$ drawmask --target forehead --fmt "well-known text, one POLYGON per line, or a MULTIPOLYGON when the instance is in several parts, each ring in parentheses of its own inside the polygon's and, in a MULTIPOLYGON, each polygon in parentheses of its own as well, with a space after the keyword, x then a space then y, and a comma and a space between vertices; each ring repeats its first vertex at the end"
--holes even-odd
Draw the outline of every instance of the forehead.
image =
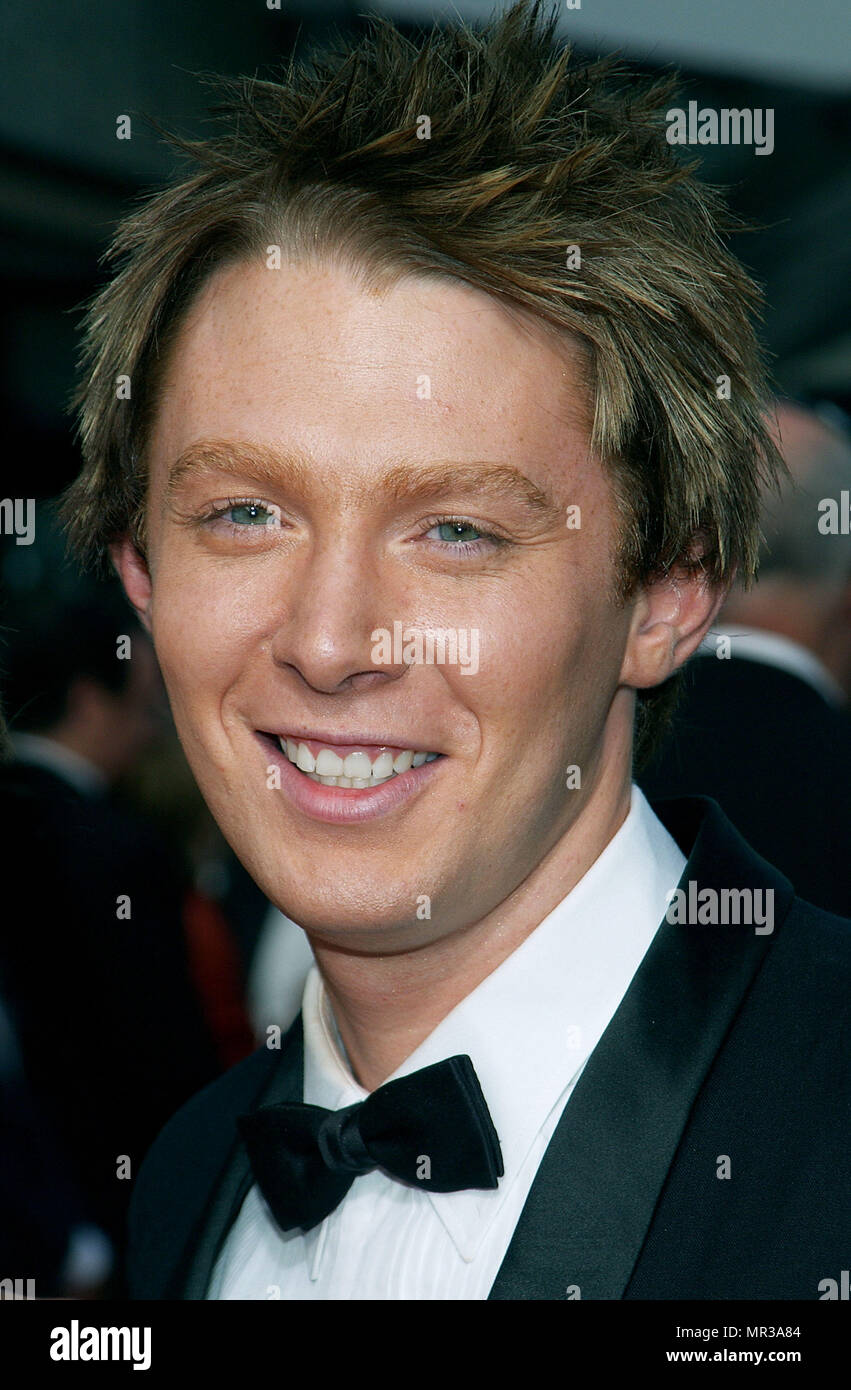
POLYGON ((488 294, 444 277, 409 276, 383 288, 368 287, 354 272, 339 266, 289 263, 274 271, 260 258, 219 268, 204 285, 186 315, 166 363, 150 441, 152 471, 166 466, 196 440, 212 435, 298 451, 331 471, 367 471, 396 457, 446 458, 534 464, 557 483, 567 456, 579 467, 586 459, 591 419, 581 349, 569 340, 556 341, 526 313, 510 311, 488 294))

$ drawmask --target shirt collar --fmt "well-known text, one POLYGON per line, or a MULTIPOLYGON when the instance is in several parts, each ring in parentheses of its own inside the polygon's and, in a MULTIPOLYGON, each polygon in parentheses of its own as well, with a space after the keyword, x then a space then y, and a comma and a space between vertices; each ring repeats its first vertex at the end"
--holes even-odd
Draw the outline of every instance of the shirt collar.
MULTIPOLYGON (((497 1189, 426 1194, 463 1259, 472 1260, 516 1180, 541 1128, 578 1075, 608 1025, 663 918, 668 895, 680 879, 686 858, 653 812, 639 788, 633 784, 630 811, 622 826, 576 886, 506 960, 461 1001, 387 1080, 394 1079, 456 1054, 470 1055, 500 1140, 505 1171, 497 1189)), ((302 1012, 305 1048, 304 1101, 334 1109, 365 1099, 368 1093, 353 1079, 317 966, 313 965, 306 981, 302 1012)), ((313 1264, 322 1257, 322 1224, 307 1236, 314 1236, 313 1264)))

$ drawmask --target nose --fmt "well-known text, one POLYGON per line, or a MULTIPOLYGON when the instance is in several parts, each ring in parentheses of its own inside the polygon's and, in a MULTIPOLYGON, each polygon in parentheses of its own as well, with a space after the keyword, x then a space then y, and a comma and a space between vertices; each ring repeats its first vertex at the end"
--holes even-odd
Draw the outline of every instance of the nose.
POLYGON ((406 606, 404 594, 388 582, 373 549, 350 538, 339 538, 316 545, 292 575, 281 618, 271 642, 271 656, 277 667, 294 671, 311 688, 319 692, 363 691, 399 678, 409 669, 404 663, 390 664, 383 659, 386 652, 371 636, 378 628, 390 628, 406 606))

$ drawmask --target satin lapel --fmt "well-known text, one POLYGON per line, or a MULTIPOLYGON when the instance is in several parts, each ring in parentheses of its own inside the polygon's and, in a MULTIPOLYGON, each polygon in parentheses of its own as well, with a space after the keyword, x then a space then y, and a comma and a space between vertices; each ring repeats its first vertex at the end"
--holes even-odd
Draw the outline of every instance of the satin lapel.
MULTIPOLYGON (((216 1259, 226 1236, 236 1217, 253 1180, 246 1150, 236 1130, 233 1115, 234 1141, 220 1176, 212 1191, 200 1223, 187 1249, 180 1269, 175 1277, 174 1288, 166 1297, 187 1300, 204 1300, 216 1259)), ((300 1016, 287 1034, 279 1061, 251 1104, 240 1107, 240 1113, 253 1110, 262 1105, 285 1101, 301 1101, 303 1094, 303 1035, 300 1016)))
MULTIPOLYGON (((547 1148, 489 1299, 619 1299, 624 1295, 695 1098, 774 935, 757 935, 752 926, 676 925, 663 921, 620 1006, 586 1066, 547 1148)), ((774 889, 774 930, 782 923, 794 896, 789 882, 744 843, 715 802, 697 798, 655 804, 653 809, 689 855, 680 885, 687 892, 689 880, 704 888, 774 889)))

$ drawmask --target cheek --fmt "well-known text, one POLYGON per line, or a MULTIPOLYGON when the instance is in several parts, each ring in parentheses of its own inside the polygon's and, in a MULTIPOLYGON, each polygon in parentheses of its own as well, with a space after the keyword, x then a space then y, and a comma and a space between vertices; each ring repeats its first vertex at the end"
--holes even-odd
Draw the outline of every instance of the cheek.
POLYGON ((190 569, 163 567, 155 580, 151 613, 153 638, 176 721, 185 728, 212 711, 217 711, 225 694, 242 667, 251 635, 227 591, 227 585, 205 573, 203 585, 190 569))
MULTIPOLYGON (((559 726, 607 706, 616 686, 628 624, 594 579, 561 573, 555 575, 552 581, 522 595, 522 603, 510 600, 486 617, 481 628, 479 675, 468 682, 478 712, 492 720, 527 730, 555 720, 559 726)), ((463 697, 466 678, 455 679, 455 686, 463 697)))
POLYGON ((529 826, 532 834, 537 836, 575 795, 567 783, 568 768, 590 773, 618 682, 624 621, 593 581, 568 588, 563 575, 549 585, 542 585, 519 606, 513 600, 482 618, 480 667, 475 677, 451 673, 453 697, 470 711, 478 726, 480 771, 486 782, 486 815, 491 816, 495 795, 505 815, 529 826))

